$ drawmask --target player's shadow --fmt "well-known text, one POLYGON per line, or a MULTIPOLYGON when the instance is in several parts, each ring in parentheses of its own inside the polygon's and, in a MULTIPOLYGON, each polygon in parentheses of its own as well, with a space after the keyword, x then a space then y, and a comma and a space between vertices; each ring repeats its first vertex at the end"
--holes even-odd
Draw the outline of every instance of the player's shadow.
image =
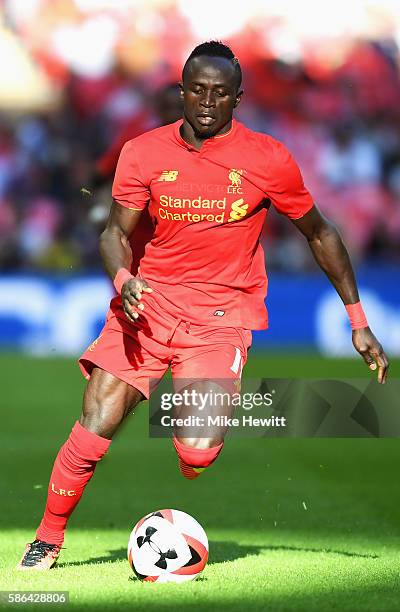
POLYGON ((360 553, 326 548, 315 548, 295 546, 279 545, 247 546, 241 546, 232 542, 227 542, 215 541, 210 543, 210 550, 212 546, 212 551, 210 559, 210 565, 234 560, 248 556, 260 554, 270 550, 272 552, 277 551, 298 552, 321 553, 339 555, 349 557, 375 559, 379 556, 375 554, 360 553))
MULTIPOLYGON (((210 557, 209 564, 212 565, 225 562, 233 561, 250 556, 258 555, 267 551, 307 552, 312 553, 321 553, 339 555, 347 557, 351 557, 371 559, 377 559, 378 555, 331 549, 329 548, 315 548, 279 545, 242 545, 229 541, 210 541, 210 557)), ((111 551, 106 555, 99 557, 95 557, 82 561, 75 561, 57 564, 58 567, 78 566, 112 562, 117 562, 127 560, 126 548, 120 548, 111 551)))

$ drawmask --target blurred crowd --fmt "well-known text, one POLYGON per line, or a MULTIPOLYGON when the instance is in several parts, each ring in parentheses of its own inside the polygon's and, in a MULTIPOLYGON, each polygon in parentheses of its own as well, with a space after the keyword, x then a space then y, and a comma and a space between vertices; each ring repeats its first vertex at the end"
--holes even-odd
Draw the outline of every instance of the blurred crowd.
MULTIPOLYGON (((252 128, 272 135, 286 144, 301 167, 306 184, 323 212, 337 224, 356 263, 400 262, 400 100, 399 51, 395 39, 389 35, 378 40, 362 38, 352 40, 336 61, 325 62, 310 49, 307 57, 287 58, 258 48, 254 30, 246 29, 228 40, 243 65, 245 95, 236 117, 252 128)), ((124 141, 158 125, 175 120, 181 112, 176 85, 181 58, 172 65, 167 54, 149 69, 133 72, 117 62, 95 75, 70 70, 60 73, 59 66, 43 61, 52 76, 62 82, 58 101, 48 107, 14 112, 8 108, 0 112, 0 269, 5 270, 35 270, 69 272, 100 268, 97 239, 109 208, 112 176, 119 151, 124 141)), ((293 271, 311 268, 313 264, 303 240, 287 220, 272 211, 263 238, 268 266, 293 271)))

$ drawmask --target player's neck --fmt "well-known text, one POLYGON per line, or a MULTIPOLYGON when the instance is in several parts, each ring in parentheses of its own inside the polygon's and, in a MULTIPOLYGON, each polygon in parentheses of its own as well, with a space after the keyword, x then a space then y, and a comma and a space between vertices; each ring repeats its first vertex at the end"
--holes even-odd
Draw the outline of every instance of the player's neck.
POLYGON ((180 133, 183 140, 195 148, 195 149, 200 150, 205 141, 213 137, 222 135, 230 131, 232 127, 232 120, 227 123, 221 130, 211 136, 207 137, 199 137, 191 125, 184 116, 182 125, 180 127, 180 133))

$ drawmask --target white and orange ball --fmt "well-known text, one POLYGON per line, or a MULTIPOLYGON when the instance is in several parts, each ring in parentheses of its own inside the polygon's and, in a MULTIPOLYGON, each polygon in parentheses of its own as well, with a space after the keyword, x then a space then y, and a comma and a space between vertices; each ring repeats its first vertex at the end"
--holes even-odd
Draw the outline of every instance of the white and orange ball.
POLYGON ((208 558, 208 538, 203 528, 193 517, 182 511, 171 509, 165 509, 156 511, 145 516, 136 524, 131 533, 128 545, 128 560, 136 576, 141 580, 149 582, 183 582, 196 579, 206 565, 208 558))

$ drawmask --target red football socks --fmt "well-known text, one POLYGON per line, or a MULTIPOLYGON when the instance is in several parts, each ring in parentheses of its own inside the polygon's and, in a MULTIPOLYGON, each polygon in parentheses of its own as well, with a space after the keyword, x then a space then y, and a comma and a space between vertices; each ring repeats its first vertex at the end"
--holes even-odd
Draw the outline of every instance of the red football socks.
POLYGON ((69 518, 80 499, 86 486, 93 474, 97 463, 107 451, 112 441, 87 430, 78 422, 76 422, 67 441, 61 448, 56 458, 50 479, 47 501, 44 515, 36 534, 36 538, 52 544, 62 545, 66 526, 69 518))
POLYGON ((204 470, 207 467, 216 460, 223 447, 223 442, 218 446, 205 449, 199 449, 190 447, 183 444, 175 437, 173 437, 173 443, 179 458, 179 467, 181 472, 184 477, 190 480, 197 478, 204 470))

